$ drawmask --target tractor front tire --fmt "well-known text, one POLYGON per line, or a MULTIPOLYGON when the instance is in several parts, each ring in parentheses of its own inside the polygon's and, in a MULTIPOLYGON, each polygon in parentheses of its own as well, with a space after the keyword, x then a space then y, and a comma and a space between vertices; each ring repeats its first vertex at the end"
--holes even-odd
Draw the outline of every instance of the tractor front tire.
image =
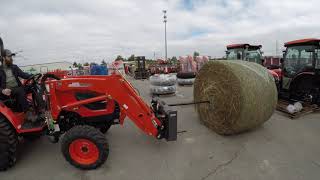
POLYGON ((0 116, 0 171, 2 171, 6 170, 14 165, 16 161, 16 153, 18 141, 18 138, 16 133, 14 129, 4 117, 0 116))
POLYGON ((69 163, 78 168, 88 170, 95 169, 102 165, 106 160, 108 156, 109 152, 109 146, 106 137, 97 129, 91 126, 85 125, 80 125, 72 128, 66 132, 62 140, 61 145, 61 150, 65 158, 69 163))
POLYGON ((107 133, 107 132, 110 128, 112 125, 111 123, 106 123, 104 126, 100 127, 100 131, 104 134, 107 133))

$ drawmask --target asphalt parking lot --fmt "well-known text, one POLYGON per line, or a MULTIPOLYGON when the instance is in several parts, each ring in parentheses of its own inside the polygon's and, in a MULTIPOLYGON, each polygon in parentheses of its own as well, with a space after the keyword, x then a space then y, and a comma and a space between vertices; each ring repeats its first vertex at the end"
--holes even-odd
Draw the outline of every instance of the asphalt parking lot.
MULTIPOLYGON (((78 170, 65 161, 60 151, 60 144, 52 144, 44 137, 34 142, 20 145, 19 157, 16 165, 12 168, 5 172, 1 172, 0 180, 35 180, 39 179, 64 180, 126 179, 135 180, 149 179, 160 180, 166 179, 175 180, 202 180, 206 179, 251 180, 261 179, 266 180, 296 180, 300 179, 309 180, 318 180, 320 176, 320 147, 319 143, 320 131, 320 114, 310 114, 298 119, 292 120, 277 112, 261 127, 247 133, 235 136, 225 137, 216 134, 201 124, 193 106, 177 107, 178 113, 178 130, 183 132, 178 134, 178 140, 174 142, 159 141, 142 133, 128 118, 123 126, 114 126, 106 135, 109 141, 110 147, 109 157, 105 164, 97 170, 87 171, 78 170)), ((179 87, 176 96, 160 97, 168 103, 192 101, 193 87, 179 87)), ((147 80, 143 81, 132 80, 133 85, 137 88, 145 101, 149 102, 151 98, 149 92, 149 84, 147 80)))

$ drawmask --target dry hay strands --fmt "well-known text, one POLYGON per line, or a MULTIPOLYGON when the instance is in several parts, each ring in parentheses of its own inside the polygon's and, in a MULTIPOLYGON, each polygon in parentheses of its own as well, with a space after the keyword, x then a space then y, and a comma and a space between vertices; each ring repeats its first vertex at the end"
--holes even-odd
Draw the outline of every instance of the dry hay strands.
POLYGON ((203 66, 196 78, 194 85, 194 101, 210 101, 210 104, 198 104, 196 107, 198 113, 201 121, 208 127, 217 133, 223 135, 231 135, 236 134, 253 129, 267 121, 271 116, 276 108, 277 100, 277 91, 273 77, 268 73, 267 69, 258 64, 242 61, 212 61, 203 66))

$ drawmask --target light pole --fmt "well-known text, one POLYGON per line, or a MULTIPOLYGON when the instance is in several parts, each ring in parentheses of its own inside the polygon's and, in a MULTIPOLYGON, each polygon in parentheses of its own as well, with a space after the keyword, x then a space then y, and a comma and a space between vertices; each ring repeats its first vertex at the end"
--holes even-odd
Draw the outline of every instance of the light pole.
POLYGON ((163 21, 165 25, 165 59, 167 62, 167 38, 166 29, 167 17, 166 12, 167 14, 167 10, 163 10, 164 16, 163 15, 164 21, 163 21))

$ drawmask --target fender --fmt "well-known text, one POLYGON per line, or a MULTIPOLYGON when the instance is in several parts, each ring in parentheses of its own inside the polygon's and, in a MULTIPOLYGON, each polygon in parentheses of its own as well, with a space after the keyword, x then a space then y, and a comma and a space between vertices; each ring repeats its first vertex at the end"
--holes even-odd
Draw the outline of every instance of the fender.
POLYGON ((268 71, 275 79, 279 80, 279 75, 275 72, 272 70, 268 70, 268 71))
POLYGON ((41 131, 47 126, 45 125, 44 125, 41 127, 36 128, 32 129, 22 129, 22 124, 24 123, 25 119, 25 114, 22 112, 14 112, 9 108, 2 102, 0 102, 0 114, 5 117, 15 130, 16 130, 17 134, 32 132, 36 132, 41 131))
POLYGON ((0 102, 0 111, 1 115, 3 115, 15 129, 18 132, 16 133, 20 133, 21 131, 21 127, 24 117, 24 113, 15 113, 2 102, 0 102))
POLYGON ((289 89, 291 90, 296 84, 296 82, 299 82, 301 78, 302 79, 303 77, 312 78, 310 79, 314 80, 313 78, 315 77, 315 73, 313 72, 302 72, 298 74, 293 78, 292 79, 290 83, 289 89))

